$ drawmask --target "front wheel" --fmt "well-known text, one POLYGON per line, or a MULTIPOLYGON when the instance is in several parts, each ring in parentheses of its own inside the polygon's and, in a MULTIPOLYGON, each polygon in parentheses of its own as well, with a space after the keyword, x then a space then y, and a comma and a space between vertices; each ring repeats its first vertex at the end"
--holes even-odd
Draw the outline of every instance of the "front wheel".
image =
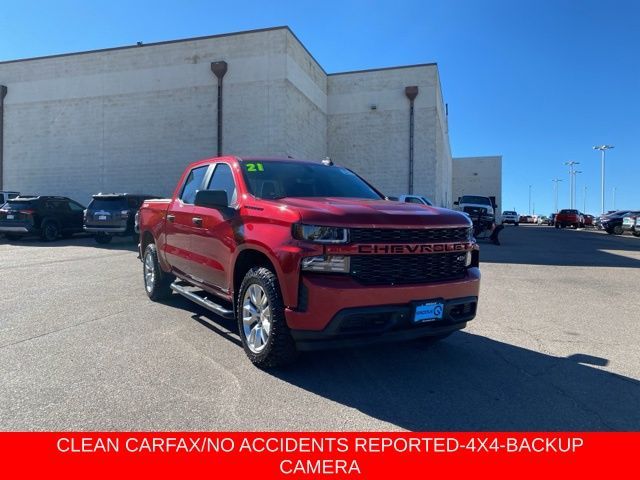
POLYGON ((261 368, 279 367, 292 363, 297 356, 297 351, 285 318, 284 307, 277 278, 274 272, 264 267, 257 267, 249 270, 243 279, 237 299, 236 313, 240 335, 245 352, 253 364, 261 368))
POLYGON ((145 290, 149 298, 154 301, 158 301, 168 298, 171 294, 170 284, 175 280, 174 276, 163 271, 160 266, 157 255, 157 250, 155 244, 149 244, 145 251, 143 261, 143 274, 145 290))
POLYGON ((624 232, 622 226, 618 225, 616 225, 613 229, 613 234, 618 235, 622 235, 624 232))
POLYGON ((639 237, 640 237, 640 232, 635 231, 631 233, 634 235, 632 236, 639 237))

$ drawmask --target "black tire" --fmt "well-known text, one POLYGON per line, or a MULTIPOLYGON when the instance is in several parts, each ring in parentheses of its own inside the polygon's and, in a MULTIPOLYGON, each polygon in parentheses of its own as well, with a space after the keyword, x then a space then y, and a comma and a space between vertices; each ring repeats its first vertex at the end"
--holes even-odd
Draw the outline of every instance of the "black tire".
POLYGON ((518 225, 519 227, 519 223, 517 222, 513 224, 517 227, 518 225))
POLYGON ((57 240, 60 235, 60 229, 58 225, 55 221, 51 220, 47 220, 42 223, 41 230, 40 238, 45 242, 49 242, 57 240))
POLYGON ((239 333, 245 353, 253 364, 260 368, 272 368, 284 366, 292 363, 296 358, 298 353, 285 318, 283 302, 277 278, 274 272, 265 267, 257 267, 249 270, 243 280, 237 296, 236 311, 239 333), (270 327, 267 340, 258 352, 251 349, 244 327, 243 316, 243 300, 247 291, 252 285, 258 285, 266 295, 271 315, 270 327))
POLYGON ((613 227, 612 232, 615 235, 621 235, 625 232, 624 231, 621 225, 617 225, 613 227))
POLYGON ((153 301, 159 301, 168 298, 172 292, 170 286, 176 278, 173 275, 163 271, 159 263, 157 255, 157 250, 155 244, 149 244, 146 248, 143 259, 143 276, 145 291, 148 297, 153 301), (147 274, 147 264, 153 269, 153 280, 150 279, 147 274))
POLYGON ((556 229, 559 229, 560 228, 559 224, 556 223, 555 226, 556 229))
POLYGON ((640 237, 640 232, 638 232, 634 231, 633 233, 632 231, 633 236, 638 237, 640 237))
POLYGON ((97 234, 94 238, 97 243, 100 244, 108 244, 112 241, 113 237, 112 235, 102 234, 97 234))

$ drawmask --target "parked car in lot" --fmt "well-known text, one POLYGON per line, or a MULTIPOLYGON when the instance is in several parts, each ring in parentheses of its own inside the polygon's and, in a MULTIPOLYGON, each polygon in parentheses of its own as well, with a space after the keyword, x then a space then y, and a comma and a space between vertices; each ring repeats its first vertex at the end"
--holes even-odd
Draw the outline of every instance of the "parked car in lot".
POLYGON ((549 226, 553 226, 555 222, 556 213, 551 213, 547 219, 547 223, 545 223, 549 226))
POLYGON ((321 163, 287 159, 247 159, 223 157, 199 161, 189 166, 183 174, 171 199, 145 201, 139 212, 140 244, 145 290, 151 300, 158 301, 174 291, 221 316, 236 319, 242 344, 249 359, 259 367, 271 367, 293 362, 297 351, 365 344, 386 340, 428 339, 434 341, 464 327, 475 316, 480 279, 478 250, 469 218, 458 211, 390 201, 353 172, 328 161, 321 163))
POLYGON ((8 239, 13 240, 29 235, 38 235, 43 241, 52 241, 61 236, 69 237, 75 233, 83 232, 83 212, 85 207, 77 202, 66 197, 56 196, 19 196, 8 200, 0 210, 0 233, 4 233, 8 239))
POLYGON ((635 211, 627 214, 623 217, 622 224, 623 233, 627 231, 631 233, 635 236, 640 236, 640 229, 637 228, 638 222, 640 218, 640 211, 635 211))
POLYGON ((519 224, 519 218, 520 218, 517 212, 513 211, 504 211, 502 214, 502 224, 513 224, 516 226, 520 225, 519 224))
POLYGON ((570 226, 576 228, 580 228, 584 226, 584 219, 582 215, 578 210, 572 209, 564 209, 559 211, 554 220, 556 228, 564 228, 570 226))
POLYGON ((584 227, 594 227, 595 225, 595 218, 593 215, 587 214, 583 214, 583 216, 584 222, 583 220, 584 227))
POLYGON ((604 217, 601 222, 603 228, 607 233, 615 235, 621 235, 624 233, 623 226, 623 220, 625 216, 632 214, 636 214, 638 212, 630 211, 618 211, 604 217))
POLYGON ((16 197, 19 196, 19 192, 11 191, 0 191, 0 207, 5 204, 8 200, 16 197))
POLYGON ((157 196, 142 194, 116 193, 101 193, 94 196, 87 208, 84 217, 84 231, 95 234, 96 243, 105 244, 110 243, 114 236, 130 236, 137 244, 138 236, 135 230, 134 218, 140 207, 145 200, 157 198, 157 196))
POLYGON ((406 203, 423 204, 421 205, 433 206, 433 203, 427 198, 423 196, 417 195, 401 195, 398 197, 398 201, 406 203))

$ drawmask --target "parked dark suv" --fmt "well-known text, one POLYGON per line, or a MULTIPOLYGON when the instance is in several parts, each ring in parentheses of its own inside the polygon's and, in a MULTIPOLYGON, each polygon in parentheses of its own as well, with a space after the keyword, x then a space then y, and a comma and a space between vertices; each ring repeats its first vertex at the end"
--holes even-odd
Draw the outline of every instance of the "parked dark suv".
POLYGON ((52 241, 61 236, 67 238, 76 233, 83 232, 83 214, 84 206, 66 197, 54 196, 18 196, 7 201, 0 209, 0 233, 4 233, 9 240, 14 240, 26 235, 39 235, 43 241, 52 241))
POLYGON ((105 194, 101 193, 94 196, 85 213, 84 222, 84 231, 95 234, 96 243, 105 244, 111 242, 113 236, 131 236, 136 244, 139 240, 134 228, 134 218, 141 205, 145 200, 157 198, 157 196, 142 194, 114 193, 105 194))

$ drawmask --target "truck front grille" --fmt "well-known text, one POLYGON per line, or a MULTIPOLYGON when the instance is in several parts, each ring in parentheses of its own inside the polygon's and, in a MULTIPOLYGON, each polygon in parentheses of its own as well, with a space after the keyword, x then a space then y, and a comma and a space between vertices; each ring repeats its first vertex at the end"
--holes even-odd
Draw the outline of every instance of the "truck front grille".
POLYGON ((463 278, 466 272, 464 252, 417 255, 355 255, 350 257, 350 273, 356 280, 365 285, 395 285, 418 284, 463 278))
POLYGON ((463 209, 464 212, 469 214, 473 216, 482 215, 482 216, 487 214, 487 210, 486 208, 478 207, 465 206, 463 209))
POLYGON ((349 229, 351 243, 420 243, 443 242, 463 242, 468 240, 468 235, 469 229, 465 227, 457 228, 441 228, 419 229, 388 229, 366 228, 353 228, 349 229))

